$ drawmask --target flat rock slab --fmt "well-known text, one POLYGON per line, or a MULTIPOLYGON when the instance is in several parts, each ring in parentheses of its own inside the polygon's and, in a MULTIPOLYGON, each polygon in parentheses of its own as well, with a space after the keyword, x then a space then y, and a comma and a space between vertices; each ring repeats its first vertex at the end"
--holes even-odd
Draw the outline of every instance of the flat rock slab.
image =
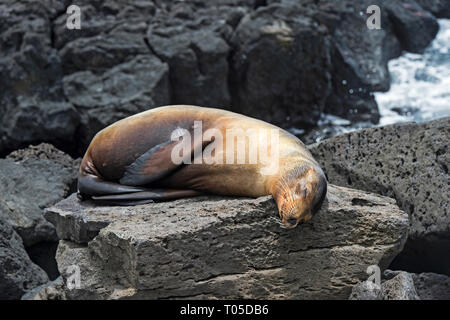
POLYGON ((367 278, 366 270, 369 265, 379 265, 383 270, 401 250, 407 237, 408 216, 397 207, 394 200, 366 192, 330 185, 324 206, 309 222, 292 229, 284 228, 279 219, 275 202, 270 196, 255 199, 216 197, 201 197, 129 207, 105 206, 99 207, 88 201, 80 202, 74 194, 45 211, 46 218, 54 224, 61 239, 57 254, 58 267, 65 281, 73 274, 73 265, 80 267, 80 289, 66 289, 65 296, 70 299, 96 298, 101 299, 126 298, 193 298, 346 299, 356 283, 367 278))

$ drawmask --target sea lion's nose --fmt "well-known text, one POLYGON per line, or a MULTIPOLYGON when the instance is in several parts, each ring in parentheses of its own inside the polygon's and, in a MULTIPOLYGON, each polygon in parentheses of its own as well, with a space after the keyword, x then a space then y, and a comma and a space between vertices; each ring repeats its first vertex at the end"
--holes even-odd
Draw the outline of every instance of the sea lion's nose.
POLYGON ((292 219, 288 219, 287 221, 291 226, 295 226, 297 224, 298 220, 294 218, 290 218, 292 219))

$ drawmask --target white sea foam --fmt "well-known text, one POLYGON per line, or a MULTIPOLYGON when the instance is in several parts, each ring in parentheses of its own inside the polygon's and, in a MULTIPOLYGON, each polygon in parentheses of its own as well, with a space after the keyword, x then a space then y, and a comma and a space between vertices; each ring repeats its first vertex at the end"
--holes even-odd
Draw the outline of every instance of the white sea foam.
POLYGON ((401 57, 391 60, 388 65, 391 77, 391 87, 389 91, 384 93, 375 93, 375 97, 378 104, 381 117, 379 125, 384 125, 401 122, 410 121, 425 121, 446 116, 450 116, 450 19, 439 19, 440 30, 436 37, 422 55, 409 53, 404 53, 401 57))

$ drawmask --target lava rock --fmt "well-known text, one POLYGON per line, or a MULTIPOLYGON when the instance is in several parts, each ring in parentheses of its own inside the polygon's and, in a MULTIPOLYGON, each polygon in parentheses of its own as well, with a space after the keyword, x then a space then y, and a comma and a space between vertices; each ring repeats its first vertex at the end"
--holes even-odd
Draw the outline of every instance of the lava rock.
POLYGON ((415 288, 413 277, 410 273, 402 271, 400 272, 390 272, 390 278, 384 281, 379 285, 369 280, 360 283, 352 289, 352 293, 349 299, 352 300, 420 300, 415 288))
POLYGON ((416 289, 418 294, 422 300, 450 300, 450 277, 441 274, 429 273, 423 273, 419 274, 414 274, 412 275, 416 289))
POLYGON ((65 300, 66 298, 64 292, 64 288, 65 284, 63 278, 59 277, 52 281, 46 283, 37 287, 36 287, 29 291, 21 297, 21 300, 65 300))
POLYGON ((342 299, 349 296, 352 286, 364 278, 366 267, 377 263, 383 270, 401 250, 407 234, 408 216, 396 207, 392 199, 368 193, 330 185, 327 198, 322 208, 311 221, 291 230, 282 227, 274 201, 270 196, 255 199, 206 196, 131 207, 98 206, 88 201, 81 202, 73 195, 47 210, 44 216, 54 224, 61 239, 57 253, 58 268, 66 281, 73 273, 69 266, 78 265, 81 276, 80 288, 76 290, 63 289, 67 299, 172 298, 239 298, 308 299, 317 298, 342 299))
POLYGON ((407 51, 415 53, 422 53, 436 35, 439 29, 438 23, 435 17, 430 13, 424 9, 414 1, 388 1, 386 7, 393 25, 394 32, 401 43, 403 48, 407 51))
POLYGON ((448 166, 450 162, 449 149, 450 117, 423 123, 406 123, 362 130, 340 135, 309 146, 309 149, 326 173, 330 182, 335 184, 378 193, 395 198, 400 208, 409 213, 411 226, 408 241, 403 252, 394 261, 394 268, 414 272, 427 271, 450 274, 450 258, 448 254, 450 225, 449 204, 448 166))
POLYGON ((53 225, 46 221, 42 214, 45 207, 52 205, 66 196, 72 191, 76 181, 78 162, 73 160, 67 155, 47 144, 41 145, 12 153, 7 159, 0 159, 0 215, 0 220, 8 222, 21 237, 25 246, 30 246, 43 241, 58 241, 53 225))
POLYGON ((367 280, 360 283, 352 288, 352 292, 349 298, 349 300, 383 300, 382 291, 381 286, 376 284, 372 281, 367 280))
POLYGON ((401 272, 393 278, 382 283, 382 295, 384 300, 420 300, 415 288, 413 279, 412 275, 406 272, 401 272))
POLYGON ((450 18, 450 0, 416 0, 417 3, 423 8, 430 12, 434 15, 439 18, 450 18))
POLYGON ((84 150, 97 132, 116 121, 129 116, 157 106, 169 104, 169 87, 168 66, 153 55, 138 55, 129 61, 118 65, 101 74, 97 74, 90 71, 80 71, 64 77, 64 92, 71 103, 76 106, 81 118, 81 127, 78 134, 80 149, 84 150))
POLYGON ((4 154, 13 149, 35 142, 47 141, 54 142, 66 142, 72 140, 79 121, 75 108, 65 100, 62 89, 61 78, 62 74, 61 63, 58 53, 51 45, 51 26, 47 11, 42 3, 36 2, 24 3, 18 2, 0 4, 0 25, 2 32, 0 38, 0 49, 2 53, 0 60, 0 85, 2 89, 0 95, 0 154, 4 154))
POLYGON ((265 7, 261 7, 243 17, 233 35, 232 42, 234 50, 232 57, 232 81, 235 98, 233 102, 233 110, 265 120, 286 127, 299 127, 306 128, 314 126, 323 110, 326 97, 331 93, 331 81, 330 38, 328 30, 323 26, 317 23, 300 4, 290 3, 275 3, 265 7))
POLYGON ((170 69, 171 103, 176 104, 187 104, 205 106, 214 106, 228 109, 231 101, 228 85, 229 68, 228 63, 228 57, 230 53, 230 48, 223 35, 231 32, 231 28, 227 23, 227 19, 216 19, 208 16, 212 12, 194 11, 188 4, 180 3, 175 7, 170 9, 168 13, 158 17, 149 26, 146 39, 151 50, 163 61, 168 63, 170 69))
POLYGON ((39 267, 32 262, 28 256, 23 246, 21 238, 5 220, 0 219, 0 299, 19 299, 23 294, 37 286, 48 282, 47 274, 39 267))
POLYGON ((413 280, 415 289, 417 293, 421 300, 450 300, 450 277, 441 274, 431 273, 409 273, 402 271, 395 271, 388 269, 384 271, 383 275, 386 280, 390 280, 400 274, 404 274, 410 276, 413 280))

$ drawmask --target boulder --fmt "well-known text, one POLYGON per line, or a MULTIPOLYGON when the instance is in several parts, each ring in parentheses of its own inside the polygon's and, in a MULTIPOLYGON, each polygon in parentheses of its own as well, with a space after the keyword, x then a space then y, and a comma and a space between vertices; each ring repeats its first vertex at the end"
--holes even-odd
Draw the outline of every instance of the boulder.
POLYGON ((79 271, 81 286, 77 289, 63 289, 67 299, 183 298, 322 299, 343 299, 348 297, 353 285, 364 278, 366 267, 376 264, 384 270, 401 250, 407 235, 408 221, 407 215, 396 207, 392 199, 365 192, 330 185, 327 198, 322 208, 312 220, 294 229, 283 228, 278 216, 276 205, 270 196, 255 199, 208 196, 131 207, 97 206, 88 201, 80 202, 75 194, 46 210, 45 217, 54 224, 61 240, 57 252, 58 267, 65 281, 79 271))
POLYGON ((426 10, 445 15, 445 2, 436 0, 403 1, 363 0, 359 1, 227 0, 197 1, 100 1, 78 0, 77 4, 82 12, 81 29, 68 30, 66 25, 68 1, 23 1, 9 0, 0 4, 0 48, 3 54, 0 60, 0 156, 31 143, 49 142, 71 154, 82 155, 94 133, 119 118, 157 106, 168 104, 194 104, 228 109, 268 121, 287 129, 294 127, 310 130, 318 124, 324 112, 356 122, 378 122, 379 114, 372 92, 389 90, 388 61, 405 50, 421 52, 437 33, 436 19, 426 10), (367 6, 377 4, 381 9, 381 30, 367 29, 367 6))
POLYGON ((432 273, 425 273, 417 274, 400 271, 385 270, 383 274, 383 278, 381 285, 377 285, 373 282, 368 280, 364 281, 353 287, 349 300, 450 300, 450 277, 444 275, 432 273))
POLYGON ((64 288, 65 284, 61 276, 56 279, 34 288, 22 296, 20 300, 64 300, 67 298, 64 294, 64 288))
POLYGON ((418 294, 422 300, 450 300, 450 277, 441 274, 429 273, 423 273, 419 274, 412 274, 412 275, 416 290, 418 294))
POLYGON ((323 25, 318 24, 312 16, 312 9, 306 8, 300 4, 292 2, 286 3, 282 2, 260 7, 243 17, 237 27, 232 38, 233 51, 231 63, 232 72, 231 81, 234 95, 233 110, 262 119, 287 128, 292 127, 311 127, 316 124, 324 107, 326 98, 331 92, 330 31, 323 25))
POLYGON ((28 247, 43 241, 58 241, 54 227, 43 216, 43 209, 58 202, 74 190, 77 174, 78 163, 67 155, 48 144, 42 144, 11 153, 6 159, 0 159, 0 215, 0 220, 8 222, 21 237, 25 246, 28 247))
POLYGON ((351 3, 344 1, 329 3, 322 3, 319 13, 326 18, 322 20, 332 34, 331 62, 332 90, 326 101, 324 112, 348 119, 354 122, 365 122, 378 123, 379 115, 377 104, 371 92, 375 91, 387 91, 390 86, 390 77, 387 65, 389 60, 400 55, 402 49, 400 43, 393 32, 387 12, 381 2, 381 29, 368 29, 366 22, 369 16, 366 11, 370 5, 376 4, 376 1, 365 0, 351 3))
POLYGON ((415 288, 413 276, 409 273, 401 271, 399 272, 389 272, 389 278, 378 285, 372 281, 368 280, 361 282, 352 289, 352 293, 349 299, 352 300, 420 300, 415 288))
POLYGON ((450 275, 450 258, 448 254, 450 225, 449 204, 448 164, 450 163, 449 147, 450 117, 423 123, 406 123, 361 130, 340 135, 309 146, 310 151, 325 171, 331 183, 382 194, 396 199, 399 206, 410 215, 410 226, 409 238, 404 251, 397 258, 393 267, 412 272, 428 271, 450 275))
POLYGON ((414 1, 388 1, 386 4, 386 8, 393 25, 393 30, 400 42, 404 50, 415 53, 422 53, 434 38, 439 30, 439 26, 435 17, 429 12, 424 9, 414 1))
POLYGON ((167 12, 157 15, 148 28, 146 40, 152 52, 170 66, 171 104, 187 104, 205 106, 213 106, 221 108, 230 108, 231 98, 228 83, 229 71, 228 58, 230 54, 230 47, 226 40, 233 28, 229 25, 232 14, 243 15, 244 9, 240 7, 235 8, 225 7, 229 10, 220 10, 220 8, 193 8, 191 3, 178 2, 172 6, 167 8, 167 12))
POLYGON ((48 281, 47 273, 32 262, 28 256, 23 246, 21 238, 5 220, 0 219, 0 300, 8 299, 6 300, 18 299, 26 292, 48 281))
MULTIPOLYGON (((152 1, 132 1, 132 2, 112 0, 99 1, 81 0, 77 1, 76 5, 78 5, 82 14, 81 23, 81 29, 68 31, 66 24, 68 16, 66 13, 66 9, 72 2, 65 0, 67 2, 63 10, 59 12, 53 23, 54 45, 59 50, 63 48, 71 42, 81 38, 86 39, 100 35, 105 38, 115 34, 118 31, 125 31, 131 37, 128 41, 128 45, 125 37, 119 39, 120 43, 109 42, 116 54, 121 51, 120 44, 130 48, 121 52, 129 52, 133 42, 137 45, 134 47, 143 49, 142 37, 138 40, 137 34, 145 32, 149 20, 150 22, 156 12, 155 3, 152 1)), ((108 53, 109 58, 113 56, 113 53, 108 53)), ((56 7, 53 3, 51 7, 56 7)), ((93 62, 86 61, 88 64, 93 62)), ((100 45, 100 42, 95 43, 100 45)))
POLYGON ((384 300, 420 300, 415 288, 414 281, 412 275, 406 272, 399 272, 396 276, 382 283, 382 295, 384 300))
POLYGON ((27 2, 11 2, 0 4, 0 25, 2 32, 0 38, 0 49, 2 53, 0 60, 0 85, 2 89, 0 93, 0 154, 5 154, 9 151, 32 143, 44 141, 62 144, 65 142, 72 141, 79 121, 79 117, 74 107, 65 100, 62 88, 62 70, 60 58, 56 49, 52 48, 51 37, 51 22, 45 6, 39 2, 33 1, 27 2))
POLYGON ((450 18, 450 0, 416 0, 416 1, 421 7, 430 12, 434 15, 439 18, 450 18))
POLYGON ((64 77, 63 81, 65 94, 70 102, 76 107, 80 117, 81 126, 78 132, 78 144, 81 150, 85 149, 96 133, 105 127, 121 119, 157 106, 169 104, 169 87, 168 66, 156 57, 149 55, 138 55, 127 62, 118 65, 101 74, 97 74, 89 70, 76 72, 64 77))
POLYGON ((383 300, 382 291, 381 286, 376 284, 372 281, 367 280, 358 284, 352 288, 352 291, 349 300, 383 300))

